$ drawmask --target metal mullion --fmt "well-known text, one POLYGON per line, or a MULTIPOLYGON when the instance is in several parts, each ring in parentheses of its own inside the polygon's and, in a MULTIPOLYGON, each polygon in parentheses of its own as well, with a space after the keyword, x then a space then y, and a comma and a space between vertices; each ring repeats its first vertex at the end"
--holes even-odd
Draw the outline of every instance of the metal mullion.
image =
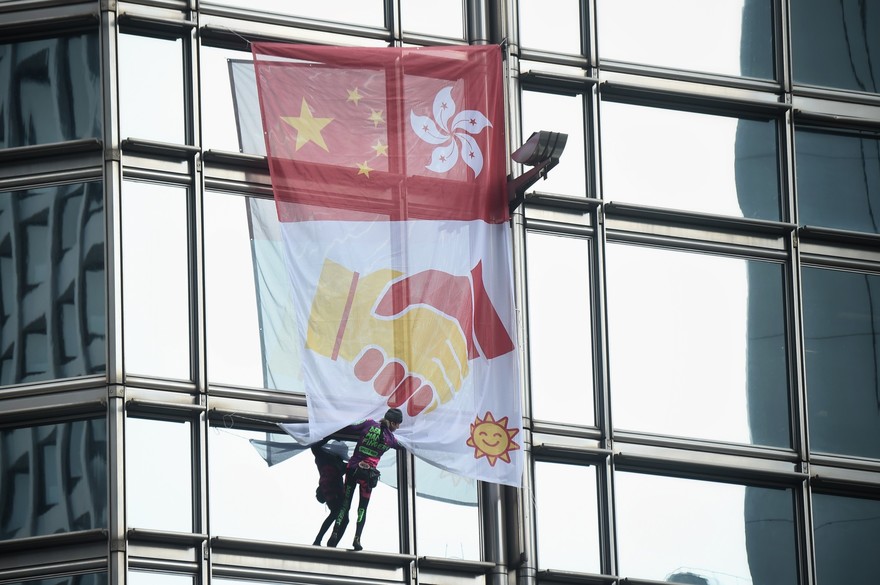
MULTIPOLYGON (((775 40, 774 46, 776 55, 775 63, 777 68, 777 79, 780 83, 785 96, 790 96, 793 88, 791 51, 791 29, 789 0, 777 0, 773 5, 775 16, 774 36, 775 40)), ((785 100, 790 102, 790 97, 785 100)))
MULTIPOLYGON (((192 272, 195 279, 194 299, 195 321, 194 325, 195 361, 194 381, 199 395, 199 406, 206 409, 208 403, 207 322, 206 308, 207 304, 205 283, 204 206, 206 186, 204 164, 202 158, 204 119, 202 109, 201 41, 198 24, 199 15, 196 0, 191 0, 190 7, 197 27, 190 34, 190 63, 184 67, 190 72, 191 87, 191 123, 193 144, 199 149, 194 158, 193 171, 194 207, 196 212, 192 222, 195 228, 193 257, 195 266, 192 272)), ((193 464, 193 485, 198 486, 197 500, 194 504, 194 529, 197 533, 209 534, 210 521, 209 510, 209 463, 207 442, 209 419, 203 410, 197 417, 198 423, 193 430, 194 451, 193 464)), ((210 548, 206 539, 202 544, 202 549, 199 561, 199 583, 210 583, 211 567, 210 548)))
MULTIPOLYGON (((593 320, 592 340, 594 369, 593 376, 593 398, 597 425, 602 433, 602 447, 609 450, 614 447, 613 420, 611 408, 606 271, 606 259, 607 229, 604 206, 600 205, 592 212, 595 226, 591 241, 591 313, 593 320)), ((605 457, 603 466, 597 465, 597 479, 598 509, 600 529, 600 568, 606 574, 617 575, 618 569, 617 559, 616 514, 614 494, 613 456, 605 457)), ((600 108, 599 85, 594 85, 591 90, 587 135, 593 141, 588 147, 587 181, 593 190, 588 195, 598 201, 603 198, 600 129, 600 108)))
POLYGON ((125 526, 124 392, 123 381, 124 364, 123 350, 121 239, 121 195, 122 173, 118 110, 118 23, 115 3, 102 2, 100 36, 103 104, 104 161, 105 260, 107 313, 106 338, 106 381, 108 385, 107 426, 107 460, 108 518, 107 523, 109 535, 108 584, 117 585, 126 583, 127 561, 125 526))
MULTIPOLYGON (((801 470, 809 474, 809 422, 807 410, 806 369, 806 344, 804 336, 802 261, 799 243, 800 233, 798 229, 788 237, 788 248, 789 254, 786 302, 787 308, 786 314, 789 364, 789 403, 791 436, 794 448, 801 462, 801 470)), ((802 482, 800 490, 795 490, 794 506, 796 558, 799 582, 808 585, 815 583, 815 553, 812 526, 812 511, 809 480, 802 482)), ((799 222, 797 189, 795 127, 796 112, 788 110, 783 117, 784 122, 780 130, 783 155, 780 162, 783 196, 782 201, 786 206, 784 218, 795 225, 799 222)), ((789 0, 779 0, 775 5, 777 12, 777 25, 775 29, 779 36, 775 45, 778 52, 777 63, 781 65, 780 79, 786 103, 792 104, 794 83, 792 71, 791 14, 789 0)))
MULTIPOLYGON (((532 446, 531 411, 528 353, 528 308, 526 280, 525 251, 526 230, 523 205, 519 205, 511 214, 514 291, 514 306, 518 308, 515 325, 519 342, 519 370, 523 426, 522 430, 523 468, 522 488, 516 492, 516 497, 506 500, 513 505, 505 506, 502 490, 487 488, 483 504, 485 525, 487 534, 484 541, 490 548, 486 558, 499 564, 499 568, 515 571, 519 585, 535 585, 537 547, 535 538, 536 530, 533 505, 534 479, 532 446), (504 562, 517 557, 521 560, 516 566, 505 567, 504 562), (496 536, 509 533, 512 537, 506 540, 496 536), (496 530, 501 533, 493 537, 489 533, 496 530)), ((506 115, 508 131, 508 152, 512 152, 522 143, 521 96, 522 87, 519 66, 519 53, 518 0, 511 0, 507 5, 507 12, 500 15, 499 28, 502 36, 507 39, 507 82, 505 86, 508 108, 506 115)), ((492 585, 501 585, 506 582, 506 573, 493 572, 492 585)), ((522 165, 508 160, 509 176, 522 172, 522 165)))

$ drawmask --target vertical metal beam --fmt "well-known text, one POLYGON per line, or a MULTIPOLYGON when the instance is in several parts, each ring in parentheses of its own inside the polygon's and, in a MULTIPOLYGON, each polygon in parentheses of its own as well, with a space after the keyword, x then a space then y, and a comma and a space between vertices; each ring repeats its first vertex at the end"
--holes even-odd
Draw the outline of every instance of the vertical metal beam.
POLYGON ((488 0, 464 0, 465 19, 467 40, 469 44, 476 45, 484 45, 493 42, 491 35, 490 21, 489 17, 491 8, 489 4, 488 0))
MULTIPOLYGON (((501 507, 507 540, 495 543, 504 559, 512 565, 507 570, 511 579, 515 570, 515 582, 521 585, 534 585, 536 581, 536 548, 533 509, 533 468, 531 426, 531 408, 529 374, 527 321, 528 313, 525 266, 525 220, 521 206, 512 214, 513 259, 515 304, 518 308, 516 325, 519 343, 523 420, 522 442, 524 462, 523 484, 520 490, 511 491, 505 507, 501 507)), ((508 152, 513 152, 522 142, 519 67, 518 0, 497 3, 497 34, 504 43, 508 80, 506 87, 508 152)), ((520 165, 509 162, 509 177, 523 171, 520 165)), ((494 585, 505 585, 499 576, 494 585)))
POLYGON ((386 25, 391 35, 390 46, 398 47, 402 45, 402 34, 401 7, 403 0, 385 0, 385 15, 386 25))
POLYGON ((118 90, 118 30, 115 3, 102 2, 100 33, 103 110, 104 187, 105 231, 106 325, 106 372, 108 385, 122 384, 124 380, 122 302, 121 235, 121 185, 122 181, 118 90))
POLYGON ((103 183, 105 218, 106 345, 106 374, 108 386, 107 429, 108 466, 107 474, 108 504, 108 585, 120 585, 126 584, 127 566, 125 502, 124 413, 124 369, 123 346, 121 244, 121 192, 122 176, 119 120, 118 75, 118 18, 116 1, 102 0, 100 16, 100 34, 103 110, 103 142, 104 158, 103 183))
POLYGON ((126 519, 125 514, 126 504, 124 479, 125 475, 124 405, 125 401, 125 391, 123 386, 110 386, 107 415, 108 481, 108 524, 109 542, 108 585, 122 585, 126 583, 127 570, 126 519))

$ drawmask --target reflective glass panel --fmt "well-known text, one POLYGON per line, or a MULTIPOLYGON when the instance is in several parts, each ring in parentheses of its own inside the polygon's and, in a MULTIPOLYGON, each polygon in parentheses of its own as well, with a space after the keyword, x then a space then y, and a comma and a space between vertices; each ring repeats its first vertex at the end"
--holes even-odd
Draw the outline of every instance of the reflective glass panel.
POLYGON ((14 582, 6 582, 5 585, 107 585, 108 581, 106 573, 89 573, 85 574, 70 575, 61 577, 53 577, 14 582))
POLYGON ((782 265, 772 263, 611 243, 607 247, 607 293, 611 403, 615 428, 713 440, 788 447, 790 443, 782 265))
POLYGON ((880 35, 876 34, 880 26, 880 11, 875 3, 862 0, 840 0, 836 2, 828 2, 824 0, 790 0, 790 24, 792 43, 792 65, 794 82, 799 83, 875 93, 880 89, 880 35))
POLYGON ((126 373, 158 376, 186 380, 190 379, 188 242, 187 237, 187 191, 184 187, 129 181, 123 184, 122 205, 122 247, 124 300, 123 307, 126 373))
POLYGON ((0 488, 0 540, 33 537, 107 527, 107 465, 106 424, 104 419, 90 419, 29 427, 0 429, 0 475, 3 479, 0 488))
POLYGON ((772 0, 716 0, 710 3, 699 0, 675 0, 660 2, 649 0, 598 0, 597 9, 599 56, 604 59, 726 75, 771 79, 774 75, 772 0))
POLYGON ((99 45, 97 32, 85 32, 56 38, 24 41, 16 43, 0 42, 0 148, 5 148, 54 143, 83 138, 100 138, 102 134, 102 122, 100 84, 99 45))
MULTIPOLYGON (((530 190, 574 196, 589 196, 586 191, 586 177, 584 102, 583 95, 574 96, 527 91, 522 92, 522 139, 524 143, 534 133, 542 130, 566 133, 568 136, 565 149, 559 163, 546 178, 535 183, 530 190)), ((527 171, 529 167, 525 167, 523 172, 527 171)))
POLYGON ((201 47, 202 109, 202 142, 207 149, 265 155, 265 143, 263 135, 253 64, 253 58, 250 52, 228 50, 211 47, 201 47))
POLYGON ((538 557, 538 567, 542 570, 548 569, 594 573, 601 573, 600 560, 597 479, 595 467, 553 463, 537 461, 535 465, 535 504, 538 557))
POLYGON ((534 418, 558 422, 592 426, 595 424, 593 402, 592 335, 590 280, 590 248, 587 240, 528 231, 526 241, 527 265, 529 348, 531 403, 534 418))
POLYGON ((416 496, 416 532, 418 555, 442 558, 480 560, 480 517, 478 503, 478 485, 476 480, 452 474, 432 466, 417 458, 415 462, 416 496))
POLYGON ((810 451, 876 458, 880 458, 880 383, 878 379, 878 363, 880 359, 880 276, 868 274, 805 267, 802 272, 805 357, 810 451))
POLYGON ((792 491, 622 472, 615 474, 615 495, 620 575, 676 583, 735 585, 770 583, 777 585, 794 585, 798 583, 792 491))
POLYGON ((798 218, 799 224, 876 233, 880 232, 880 202, 880 140, 877 135, 827 132, 799 128, 795 134, 795 140, 798 218))
POLYGON ((195 578, 191 575, 166 573, 152 571, 146 572, 144 571, 129 571, 127 577, 127 585, 192 585, 195 578))
POLYGON ((106 338, 104 248, 105 233, 102 182, 69 184, 0 193, 0 385, 6 385, 103 373, 105 369, 105 342, 106 338))
MULTIPOLYGON (((211 529, 212 535, 289 543, 312 544, 329 512, 328 507, 315 499, 319 476, 314 457, 310 451, 298 446, 286 435, 237 429, 233 426, 213 427, 209 435, 209 472, 211 529)), ((392 452, 381 460, 382 482, 372 492, 362 542, 365 550, 399 553, 399 518, 397 490, 383 482, 396 476, 397 471, 385 468, 394 463, 392 452)), ((357 499, 355 495, 348 528, 338 548, 350 548, 354 534, 357 499)))
POLYGON ((581 17, 579 0, 518 0, 519 18, 519 31, 523 47, 544 51, 578 55, 582 54, 581 31, 581 17))
POLYGON ((754 120, 603 101, 601 105, 601 128, 603 196, 605 200, 707 213, 772 220, 780 219, 776 120, 754 120))
POLYGON ((189 532, 193 531, 192 424, 188 421, 165 421, 128 417, 125 423, 127 525, 134 528, 189 532))
POLYGON ((877 554, 876 544, 880 535, 880 501, 814 493, 812 497, 813 527, 816 557, 817 584, 824 585, 839 583, 868 583, 873 581, 880 572, 880 558, 877 554))
POLYGON ((119 45, 119 81, 121 138, 137 138, 169 143, 186 143, 186 130, 183 76, 183 43, 181 39, 170 39, 121 34, 119 45))
POLYGON ((233 196, 208 192, 205 197, 205 252, 208 374, 210 382, 265 388, 304 391, 296 336, 295 315, 274 200, 233 196))
MULTIPOLYGON (((341 22, 376 27, 384 27, 384 9, 383 0, 324 0, 317 2, 292 2, 288 0, 212 0, 209 4, 214 4, 278 14, 336 22, 341 22)), ((207 5, 208 1, 202 4, 207 5)))
POLYGON ((400 2, 402 29, 407 32, 460 39, 464 38, 464 2, 460 0, 437 0, 427 4, 420 2, 400 2))

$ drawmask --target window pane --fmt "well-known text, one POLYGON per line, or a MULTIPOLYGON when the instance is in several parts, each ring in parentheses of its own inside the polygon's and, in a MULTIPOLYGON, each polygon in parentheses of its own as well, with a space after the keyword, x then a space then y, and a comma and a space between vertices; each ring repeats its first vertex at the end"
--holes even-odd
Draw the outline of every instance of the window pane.
POLYGON ((191 575, 164 573, 152 571, 148 572, 136 571, 129 571, 127 578, 127 585, 192 585, 195 578, 191 575))
POLYGON ((106 573, 90 573, 86 574, 81 574, 58 577, 52 577, 13 582, 7 582, 3 585, 107 585, 108 581, 106 573))
POLYGON ((93 182, 71 184, 0 193, 0 385, 103 373, 105 369, 105 327, 104 224, 102 183, 93 182))
POLYGON ((294 310, 275 205, 271 200, 207 193, 205 199, 205 248, 208 372, 210 382, 265 388, 304 391, 301 375, 294 310))
POLYGON ((802 270, 804 329, 810 450, 847 455, 880 458, 880 386, 877 367, 880 349, 880 276, 806 267, 802 270))
POLYGON ((603 196, 606 200, 708 213, 773 220, 779 220, 779 198, 778 163, 775 120, 761 121, 604 101, 601 105, 603 196), (741 205, 737 195, 739 190, 749 201, 741 205), (755 207, 764 211, 762 215, 754 215, 755 207))
POLYGON ((272 13, 337 22, 341 22, 376 27, 384 27, 384 9, 383 0, 323 0, 319 2, 292 2, 288 0, 214 0, 210 3, 215 4, 268 12, 272 13))
POLYGON ((880 572, 880 558, 877 554, 876 545, 880 536, 880 501, 813 493, 813 528, 815 537, 817 584, 824 585, 839 583, 868 583, 873 581, 880 572))
POLYGON ((206 148, 233 152, 245 152, 251 154, 265 154, 265 143, 262 130, 252 56, 250 52, 228 50, 210 47, 201 47, 202 109, 202 139, 206 148))
POLYGON ((402 28, 405 31, 419 34, 432 35, 460 39, 464 38, 464 2, 460 0, 436 0, 428 4, 417 2, 400 2, 402 28))
POLYGON ((620 576, 683 583, 728 584, 772 583, 776 585, 794 585, 798 584, 792 492, 787 489, 774 489, 620 472, 615 475, 615 488, 620 576))
POLYGON ((582 31, 579 0, 520 0, 518 4, 519 14, 519 29, 523 47, 545 51, 578 55, 582 54, 581 31, 582 31))
POLYGON ((165 39, 121 34, 119 46, 119 77, 121 137, 134 138, 181 144, 186 142, 186 131, 183 78, 183 44, 181 39, 165 39))
POLYGON ((85 138, 101 138, 102 132, 99 51, 98 34, 94 32, 69 35, 57 38, 33 40, 16 43, 0 43, 0 148, 6 148, 53 143, 85 138))
POLYGON ((529 302, 529 357, 531 380, 531 401, 534 418, 559 422, 591 426, 595 425, 593 391, 590 262, 590 248, 587 240, 527 232, 527 278, 529 302))
POLYGON ((595 467, 539 462, 535 462, 535 483, 536 537, 538 549, 538 567, 542 570, 551 569, 595 573, 600 573, 600 559, 597 481, 595 467))
POLYGON ((432 466, 419 459, 415 459, 416 496, 416 530, 418 556, 426 556, 457 559, 480 560, 480 518, 477 491, 478 485, 475 480, 455 475, 432 466))
POLYGON ((876 135, 862 134, 848 134, 799 129, 795 135, 798 212, 798 224, 876 233, 880 233, 880 218, 874 210, 880 210, 880 140, 876 135))
MULTIPOLYGON (((215 427, 209 435, 210 505, 212 535, 300 544, 312 544, 330 510, 315 499, 319 474, 311 451, 296 447, 292 439, 286 435, 215 427), (256 497, 242 498, 242 494, 260 494, 256 497), (272 448, 267 452, 267 441, 272 448)), ((397 490, 383 483, 397 474, 390 454, 381 460, 382 483, 373 490, 362 540, 365 550, 399 553, 399 519, 397 490)), ((357 500, 355 495, 348 528, 338 548, 349 548, 354 535, 357 500)))
POLYGON ((565 149, 559 163, 547 177, 534 185, 531 190, 576 196, 587 196, 586 187, 584 120, 584 103, 582 95, 573 96, 525 91, 522 94, 522 119, 523 129, 522 138, 524 142, 535 132, 543 130, 567 133, 568 137, 565 149))
POLYGON ((104 419, 92 419, 31 427, 0 430, 0 469, 4 489, 0 490, 0 540, 23 538, 101 528, 107 525, 107 481, 106 424, 104 419))
POLYGON ((790 446, 783 295, 782 266, 771 263, 610 243, 607 248, 607 274, 610 377, 615 428, 740 443, 756 443, 784 447, 790 446))
POLYGON ((185 532, 193 532, 192 424, 188 421, 163 421, 128 417, 125 422, 127 523, 130 527, 185 532))
POLYGON ((188 243, 187 238, 187 191, 182 187, 127 181, 123 184, 122 223, 125 353, 127 373, 159 376, 186 380, 190 379, 188 243))
POLYGON ((875 34, 880 26, 880 12, 875 4, 861 0, 841 0, 837 2, 829 2, 822 0, 794 0, 790 1, 793 75, 796 83, 825 86, 854 91, 879 92, 880 62, 877 57, 880 52, 880 35, 875 34))
POLYGON ((597 11, 599 51, 600 58, 641 64, 728 75, 772 79, 774 75, 772 0, 717 0, 710 2, 699 0, 673 0, 665 2, 650 0, 598 0, 597 11), (711 50, 699 50, 698 47, 711 47, 711 50))

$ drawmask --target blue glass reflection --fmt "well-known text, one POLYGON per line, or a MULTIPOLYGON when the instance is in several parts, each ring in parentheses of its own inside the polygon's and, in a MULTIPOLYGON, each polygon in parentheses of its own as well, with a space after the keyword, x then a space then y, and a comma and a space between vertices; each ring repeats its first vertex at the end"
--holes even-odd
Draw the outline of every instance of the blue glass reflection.
POLYGON ((0 385, 5 385, 102 373, 105 368, 105 340, 104 223, 102 183, 91 182, 0 193, 0 385))
POLYGON ((6 582, 5 585, 107 585, 108 582, 106 573, 86 573, 88 574, 69 575, 69 576, 45 578, 14 582, 6 582))
POLYGON ((793 74, 795 83, 824 86, 841 89, 876 93, 880 87, 880 35, 876 34, 880 26, 880 8, 876 3, 863 0, 790 0, 793 74))
POLYGON ((880 276, 851 272, 805 267, 802 272, 805 352, 810 450, 814 451, 880 459, 880 276))
POLYGON ((880 557, 877 553, 876 545, 880 529, 880 501, 813 493, 813 525, 816 554, 817 583, 822 584, 845 583, 869 583, 874 581, 880 573, 880 557))
POLYGON ((810 225, 874 233, 880 232, 880 140, 877 136, 864 133, 841 133, 804 129, 798 129, 795 134, 798 213, 798 224, 810 225))
POLYGON ((52 143, 85 138, 100 138, 102 128, 98 34, 94 32, 71 35, 55 38, 0 44, 0 148, 8 148, 52 143))
POLYGON ((0 430, 0 445, 2 449, 0 468, 4 489, 0 489, 0 540, 23 538, 107 527, 107 488, 106 423, 104 419, 93 419, 30 427, 0 430))

